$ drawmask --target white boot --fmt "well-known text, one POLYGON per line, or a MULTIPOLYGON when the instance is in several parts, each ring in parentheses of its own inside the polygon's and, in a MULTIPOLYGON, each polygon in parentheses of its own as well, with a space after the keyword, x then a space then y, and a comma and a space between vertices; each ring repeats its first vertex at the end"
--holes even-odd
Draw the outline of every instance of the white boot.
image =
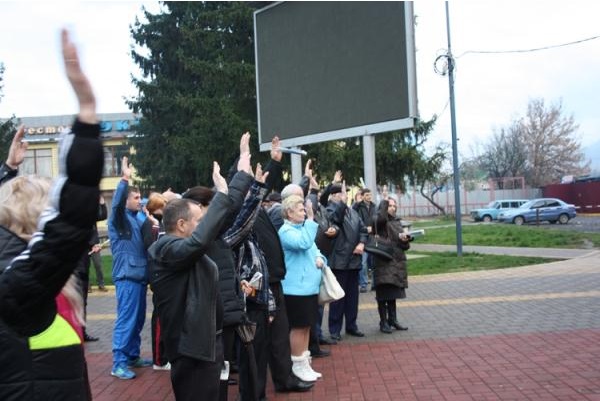
POLYGON ((292 370, 295 376, 304 381, 308 382, 312 382, 316 381, 318 377, 313 373, 310 367, 307 357, 304 355, 300 356, 296 356, 292 355, 291 358, 293 363, 292 370))
POLYGON ((313 370, 312 367, 312 360, 311 356, 310 351, 306 350, 302 355, 306 357, 308 369, 318 378, 322 378, 322 374, 313 370))

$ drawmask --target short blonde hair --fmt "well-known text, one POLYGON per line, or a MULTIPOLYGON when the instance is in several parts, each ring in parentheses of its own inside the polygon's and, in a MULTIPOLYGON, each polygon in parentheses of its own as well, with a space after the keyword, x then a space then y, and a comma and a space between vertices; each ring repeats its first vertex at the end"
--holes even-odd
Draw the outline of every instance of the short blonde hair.
POLYGON ((28 242, 32 235, 37 229, 38 219, 48 203, 48 195, 51 184, 51 179, 32 175, 20 176, 9 181, 0 187, 0 224, 4 226, 17 235, 28 242))
POLYGON ((287 219, 289 215, 289 211, 293 209, 298 203, 303 204, 304 202, 303 198, 297 195, 291 195, 283 199, 281 212, 284 219, 287 219))

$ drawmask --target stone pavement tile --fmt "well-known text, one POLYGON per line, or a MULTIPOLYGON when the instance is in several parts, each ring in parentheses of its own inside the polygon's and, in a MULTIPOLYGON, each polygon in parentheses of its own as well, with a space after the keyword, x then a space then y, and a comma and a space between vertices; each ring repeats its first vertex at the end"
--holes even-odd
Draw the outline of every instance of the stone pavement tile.
MULTIPOLYGON (((267 395, 270 401, 406 400, 433 401, 494 400, 498 401, 581 400, 600 400, 600 328, 570 331, 480 336, 464 338, 352 343, 344 342, 332 348, 332 357, 313 360, 313 368, 323 374, 323 379, 318 381, 311 392, 297 394, 275 393, 269 381, 267 395)), ((87 353, 91 384, 95 400, 119 400, 172 401, 169 372, 154 372, 151 368, 137 369, 138 377, 128 382, 109 377, 111 361, 110 353, 87 353)), ((229 386, 229 400, 235 401, 237 386, 229 386)))

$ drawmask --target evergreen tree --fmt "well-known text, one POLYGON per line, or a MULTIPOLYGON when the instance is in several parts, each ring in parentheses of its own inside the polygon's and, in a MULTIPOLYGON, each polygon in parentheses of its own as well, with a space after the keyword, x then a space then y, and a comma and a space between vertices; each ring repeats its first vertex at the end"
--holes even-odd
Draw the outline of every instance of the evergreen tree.
MULTIPOLYGON (((136 150, 131 160, 144 180, 141 186, 162 189, 171 187, 178 192, 197 184, 211 185, 212 160, 217 160, 225 171, 238 153, 240 136, 246 131, 256 132, 256 108, 252 11, 264 4, 245 2, 163 2, 163 12, 155 15, 143 10, 147 22, 136 21, 130 30, 137 46, 131 53, 142 72, 144 78, 132 80, 139 90, 138 96, 128 101, 133 111, 141 114, 140 124, 135 127, 136 135, 130 142, 136 150)), ((255 147, 257 141, 250 141, 255 147)))
MULTIPOLYGON (((0 120, 0 162, 3 162, 7 154, 15 132, 14 115, 12 117, 4 121, 0 120)), ((3 64, 0 62, 0 101, 3 96, 3 74, 5 69, 3 64)))
MULTIPOLYGON (((417 121, 414 128, 375 135, 377 183, 381 185, 386 184, 394 184, 402 192, 406 191, 407 185, 425 186, 431 180, 435 178, 447 156, 447 150, 442 146, 436 148, 432 155, 427 156, 424 146, 435 124, 435 117, 428 121, 417 121)), ((358 185, 363 174, 363 152, 360 138, 350 138, 342 140, 305 146, 309 156, 314 162, 313 168, 321 181, 329 183, 336 170, 342 170, 346 181, 348 185, 358 185)))

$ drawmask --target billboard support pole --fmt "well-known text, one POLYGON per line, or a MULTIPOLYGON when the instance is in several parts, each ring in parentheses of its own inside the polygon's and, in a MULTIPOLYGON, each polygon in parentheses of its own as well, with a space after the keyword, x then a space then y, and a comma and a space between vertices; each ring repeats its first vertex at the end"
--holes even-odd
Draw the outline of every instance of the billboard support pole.
POLYGON ((303 172, 302 162, 301 155, 292 153, 290 156, 291 156, 291 162, 292 178, 291 182, 296 184, 299 183, 302 178, 303 172))
POLYGON ((364 172, 364 176, 366 187, 370 189, 375 196, 377 193, 376 170, 375 141, 375 136, 373 135, 366 134, 362 137, 363 143, 363 150, 364 172))

